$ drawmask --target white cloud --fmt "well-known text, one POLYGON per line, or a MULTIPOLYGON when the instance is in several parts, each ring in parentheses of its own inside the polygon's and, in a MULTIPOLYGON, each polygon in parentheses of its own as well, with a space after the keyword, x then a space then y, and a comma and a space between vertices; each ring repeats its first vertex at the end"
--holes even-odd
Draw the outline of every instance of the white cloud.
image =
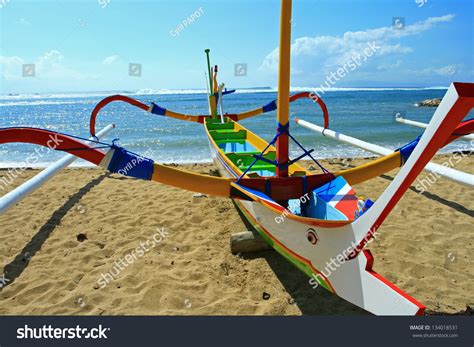
POLYGON ((449 65, 437 68, 432 68, 432 67, 419 70, 410 71, 415 75, 424 76, 428 76, 437 75, 445 77, 453 76, 459 69, 457 66, 452 64, 453 65, 449 65))
POLYGON ((457 70, 455 65, 449 65, 436 69, 434 69, 434 72, 441 76, 451 76, 455 74, 457 70))
POLYGON ((36 61, 35 64, 37 65, 37 69, 42 70, 54 68, 60 65, 61 63, 64 59, 64 57, 62 53, 56 50, 52 50, 48 52, 47 52, 36 61))
POLYGON ((102 64, 105 65, 110 65, 117 61, 120 57, 119 55, 112 55, 103 59, 102 64))
POLYGON ((413 49, 410 47, 402 46, 401 44, 391 45, 386 44, 381 46, 381 47, 377 52, 379 56, 383 55, 400 54, 405 54, 413 52, 413 49))
MULTIPOLYGON (((385 27, 345 33, 341 36, 331 36, 303 37, 295 39, 291 46, 291 52, 293 65, 299 67, 304 60, 310 58, 318 58, 318 64, 321 69, 328 69, 342 65, 349 60, 352 55, 362 52, 369 42, 373 42, 381 48, 376 51, 375 56, 397 55, 411 53, 413 49, 398 43, 391 43, 391 41, 410 36, 418 35, 441 23, 450 22, 455 16, 451 14, 438 17, 430 17, 425 20, 410 25, 406 25, 403 30, 398 30, 391 27, 385 27)), ((278 48, 276 48, 266 56, 260 68, 262 70, 276 71, 278 64, 278 48)))
POLYGON ((64 64, 64 57, 62 53, 57 50, 50 50, 38 58, 34 61, 27 61, 21 57, 15 56, 8 57, 4 56, 0 56, 0 63, 2 67, 1 75, 6 80, 18 80, 22 78, 22 65, 31 63, 35 64, 35 77, 45 80, 82 80, 86 77, 82 73, 72 68, 68 67, 64 64))
POLYGON ((2 78, 6 80, 11 80, 17 78, 21 75, 22 64, 24 64, 24 60, 22 58, 15 56, 8 57, 4 56, 0 56, 0 64, 1 70, 0 70, 2 78))
POLYGON ((377 70, 384 71, 393 71, 393 70, 398 68, 401 67, 402 63, 402 60, 398 60, 394 63, 382 63, 377 66, 377 70))
POLYGON ((68 67, 63 64, 64 58, 63 54, 56 50, 52 50, 47 52, 42 56, 35 62, 36 66, 36 73, 39 77, 43 78, 52 79, 74 79, 79 80, 84 79, 84 76, 78 71, 68 67))

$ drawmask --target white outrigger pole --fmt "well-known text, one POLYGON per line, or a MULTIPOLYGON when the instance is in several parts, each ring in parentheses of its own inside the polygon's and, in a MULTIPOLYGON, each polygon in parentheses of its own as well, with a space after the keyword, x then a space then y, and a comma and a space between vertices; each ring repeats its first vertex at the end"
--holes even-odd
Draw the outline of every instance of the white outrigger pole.
MULTIPOLYGON (((399 116, 396 116, 395 119, 397 122, 405 124, 414 126, 420 128, 426 129, 428 125, 428 124, 420 122, 407 119, 404 118, 399 116)), ((474 140, 474 134, 468 134, 470 135, 465 135, 461 137, 460 138, 468 140, 474 140)))
MULTIPOLYGON (((343 142, 370 152, 383 156, 388 155, 393 153, 393 151, 387 148, 383 147, 352 137, 343 134, 329 129, 327 129, 301 119, 296 118, 296 123, 306 128, 322 134, 324 136, 332 138, 338 141, 343 142)), ((472 188, 474 187, 474 175, 450 168, 445 166, 430 162, 425 167, 426 170, 459 184, 472 188)))
MULTIPOLYGON (((47 182, 63 169, 65 168, 79 158, 71 154, 68 154, 63 157, 29 180, 0 198, 0 215, 4 213, 15 205, 47 182)), ((105 136, 115 128, 115 124, 109 124, 109 125, 97 133, 97 138, 101 138, 105 136)), ((92 144, 93 137, 89 139, 92 141, 87 141, 86 144, 92 144)))

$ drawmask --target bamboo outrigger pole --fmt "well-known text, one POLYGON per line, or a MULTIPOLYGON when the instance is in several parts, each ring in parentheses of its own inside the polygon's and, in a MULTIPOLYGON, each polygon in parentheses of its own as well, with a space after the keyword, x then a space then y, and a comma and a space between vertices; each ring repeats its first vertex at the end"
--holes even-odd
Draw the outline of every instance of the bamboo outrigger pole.
MULTIPOLYGON (((420 128, 426 129, 428 126, 428 124, 420 122, 407 119, 400 117, 395 117, 395 119, 397 122, 405 124, 414 126, 420 128)), ((474 140, 474 134, 470 134, 460 137, 461 138, 467 140, 474 140)))
MULTIPOLYGON (((291 39, 291 22, 292 0, 281 0, 281 7, 280 30, 279 61, 278 95, 277 106, 277 113, 278 131, 285 130, 289 130, 289 105, 290 83, 290 61, 291 39)), ((288 133, 283 131, 276 141, 276 158, 279 165, 284 165, 288 163, 289 159, 289 148, 288 133)), ((288 177, 288 166, 282 166, 276 168, 277 177, 288 177)))
MULTIPOLYGON (((395 152, 390 149, 352 137, 340 133, 297 118, 296 123, 301 126, 319 133, 326 137, 330 137, 338 141, 343 142, 362 149, 382 156, 387 156, 392 154, 395 152)), ((447 166, 429 162, 424 169, 425 170, 454 182, 470 188, 474 188, 474 175, 451 168, 447 166)))

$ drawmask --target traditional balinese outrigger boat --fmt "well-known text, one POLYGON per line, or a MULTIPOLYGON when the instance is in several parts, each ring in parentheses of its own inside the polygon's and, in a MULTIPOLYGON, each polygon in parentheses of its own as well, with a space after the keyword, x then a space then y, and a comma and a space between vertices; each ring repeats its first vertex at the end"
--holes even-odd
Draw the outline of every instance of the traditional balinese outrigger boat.
POLYGON ((193 173, 156 163, 152 160, 126 150, 115 143, 109 144, 97 140, 94 145, 84 143, 81 138, 41 129, 29 128, 0 128, 0 143, 23 142, 46 146, 54 137, 56 145, 54 149, 71 153, 111 172, 141 179, 154 181, 198 192, 235 199, 237 205, 256 230, 274 249, 327 290, 372 313, 382 315, 411 315, 424 313, 423 305, 372 270, 373 258, 369 250, 364 249, 395 205, 437 150, 459 137, 474 132, 474 119, 462 121, 474 105, 474 84, 456 82, 451 85, 422 136, 390 154, 358 167, 332 173, 323 168, 312 155, 313 150, 307 150, 290 134, 289 119, 289 103, 301 98, 309 98, 318 103, 323 112, 325 129, 329 124, 328 111, 322 99, 308 92, 290 95, 290 66, 291 0, 282 0, 280 27, 278 99, 260 108, 239 114, 223 113, 222 100, 227 91, 217 84, 217 67, 211 68, 207 49, 209 81, 209 114, 195 116, 173 112, 154 103, 146 104, 126 96, 116 95, 104 99, 93 110, 90 123, 91 134, 95 136, 95 123, 101 109, 111 102, 119 101, 126 102, 153 114, 202 124, 207 134, 213 158, 223 177, 216 177, 193 173), (277 110, 277 133, 269 143, 243 127, 238 121, 273 110, 277 110), (392 182, 375 202, 358 197, 353 186, 399 167, 403 167, 392 182), (321 168, 321 173, 313 174, 296 163, 304 157, 310 157, 321 168), (290 139, 302 149, 302 155, 290 160, 288 148, 290 139))

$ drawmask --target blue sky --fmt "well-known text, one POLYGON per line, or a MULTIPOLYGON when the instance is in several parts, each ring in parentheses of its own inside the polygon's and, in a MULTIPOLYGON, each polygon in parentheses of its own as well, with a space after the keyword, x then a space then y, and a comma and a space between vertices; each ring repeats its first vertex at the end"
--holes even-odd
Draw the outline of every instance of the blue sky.
MULTIPOLYGON (((125 1, 115 0, 41 1, 4 0, 0 9, 1 25, 0 73, 2 77, 0 93, 159 89, 205 88, 205 48, 210 48, 212 63, 218 64, 220 69, 219 81, 232 88, 277 86, 277 54, 279 27, 279 0, 202 1, 125 1), (129 76, 129 63, 142 64, 141 77, 129 76), (234 76, 235 63, 247 63, 247 76, 234 76), (23 64, 35 64, 35 77, 22 77, 23 64), (177 34, 177 27, 194 13, 197 17, 177 34)), ((330 74, 335 72, 371 43, 377 47, 372 55, 331 86, 336 87, 446 86, 453 81, 474 81, 473 0, 312 0, 293 0, 292 71, 291 85, 295 87, 316 87, 323 83, 330 74), (395 29, 392 25, 393 17, 404 17, 404 29, 395 29)))

